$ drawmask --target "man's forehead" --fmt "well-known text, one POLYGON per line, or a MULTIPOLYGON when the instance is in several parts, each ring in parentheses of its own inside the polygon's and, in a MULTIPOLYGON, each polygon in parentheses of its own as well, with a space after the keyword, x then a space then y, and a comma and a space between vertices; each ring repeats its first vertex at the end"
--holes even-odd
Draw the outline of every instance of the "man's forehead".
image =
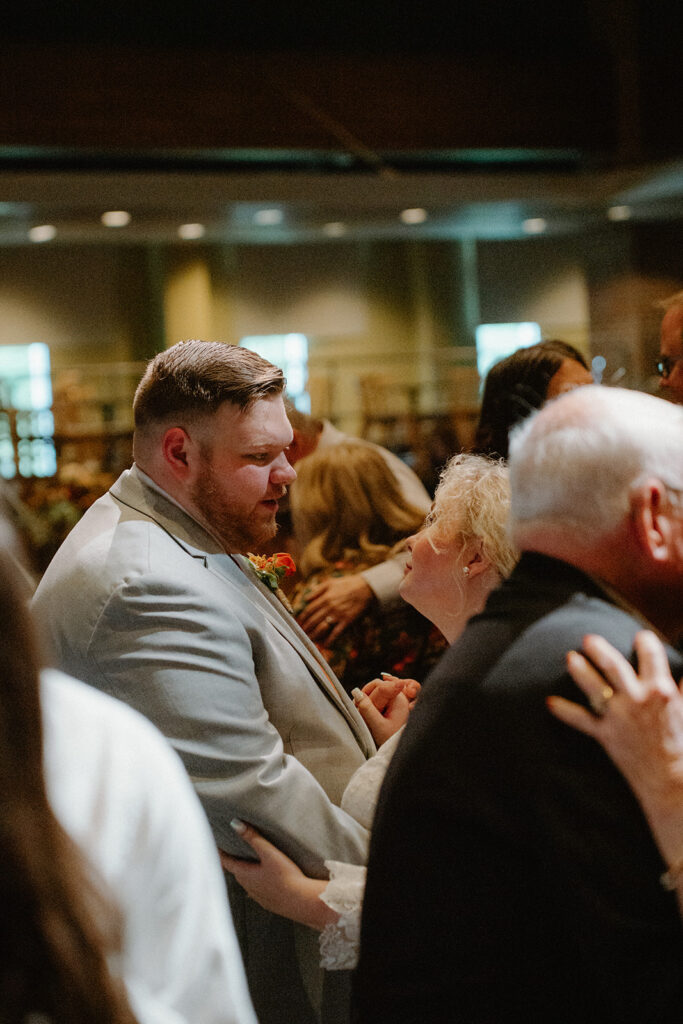
POLYGON ((221 410, 223 422, 240 442, 263 446, 289 444, 293 436, 293 432, 286 414, 283 401, 280 397, 272 399, 259 399, 243 412, 237 406, 226 403, 226 407, 221 410))

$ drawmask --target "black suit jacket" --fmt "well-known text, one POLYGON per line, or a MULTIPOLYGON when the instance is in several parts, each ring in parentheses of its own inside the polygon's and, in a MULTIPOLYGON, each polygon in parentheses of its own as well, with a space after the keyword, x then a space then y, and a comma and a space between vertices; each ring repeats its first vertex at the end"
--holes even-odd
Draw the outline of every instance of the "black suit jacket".
MULTIPOLYGON (((565 653, 580 646, 586 632, 597 632, 630 657, 633 635, 644 624, 617 606, 591 579, 564 563, 538 555, 525 555, 511 578, 494 595, 429 677, 393 760, 382 791, 372 838, 361 938, 361 954, 354 985, 354 1021, 364 1024, 425 1024, 429 1022, 569 1024, 665 1024, 683 1021, 683 931, 674 896, 663 891, 658 880, 664 867, 639 808, 626 783, 597 743, 558 722, 546 709, 543 698, 553 693, 580 699, 565 669, 565 653)), ((676 679, 683 670, 681 658, 669 651, 676 679)))

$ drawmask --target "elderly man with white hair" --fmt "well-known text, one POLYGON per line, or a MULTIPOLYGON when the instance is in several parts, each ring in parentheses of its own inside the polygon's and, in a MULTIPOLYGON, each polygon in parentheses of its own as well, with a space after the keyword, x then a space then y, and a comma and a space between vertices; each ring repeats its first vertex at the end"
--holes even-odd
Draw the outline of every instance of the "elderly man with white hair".
MULTIPOLYGON (((602 749, 549 714, 545 703, 551 695, 582 699, 566 668, 567 651, 580 648, 585 633, 597 633, 630 657, 635 633, 647 626, 668 641, 667 652, 675 679, 683 672, 683 661, 673 648, 683 634, 683 409, 651 396, 622 390, 585 387, 550 403, 519 427, 511 442, 512 536, 523 553, 518 566, 429 677, 390 767, 374 824, 354 1002, 355 1022, 502 1024, 523 1020, 529 1024, 662 1024, 680 1020, 683 1013, 683 931, 674 896, 659 884, 665 867, 634 795, 602 749), (388 886, 387 877, 398 867, 411 886, 388 886)), ((597 715, 612 694, 608 686, 592 703, 597 715)))

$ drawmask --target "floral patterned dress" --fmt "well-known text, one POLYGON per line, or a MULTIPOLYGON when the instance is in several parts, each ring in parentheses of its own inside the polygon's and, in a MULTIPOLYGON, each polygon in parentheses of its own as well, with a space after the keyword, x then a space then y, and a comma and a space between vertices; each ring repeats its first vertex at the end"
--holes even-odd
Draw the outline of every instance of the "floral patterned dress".
MULTIPOLYGON (((348 693, 384 672, 421 681, 448 646, 444 637, 426 618, 404 601, 389 609, 382 609, 374 599, 363 613, 338 636, 331 647, 317 641, 318 649, 328 662, 348 693)), ((331 568, 314 573, 295 587, 291 600, 295 615, 302 612, 313 589, 327 579, 340 577, 362 571, 371 566, 355 561, 348 560, 335 563, 331 568)))

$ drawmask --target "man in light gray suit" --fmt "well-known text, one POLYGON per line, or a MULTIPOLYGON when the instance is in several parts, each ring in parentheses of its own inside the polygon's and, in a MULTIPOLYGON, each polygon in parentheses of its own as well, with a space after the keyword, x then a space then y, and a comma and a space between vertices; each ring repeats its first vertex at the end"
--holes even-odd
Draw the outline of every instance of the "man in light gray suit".
MULTIPOLYGON (((203 803, 219 847, 240 857, 252 854, 229 824, 235 817, 249 821, 296 860, 307 874, 325 877, 324 859, 362 863, 366 857, 367 832, 337 806, 350 775, 375 749, 367 729, 328 666, 276 596, 258 577, 244 555, 273 538, 278 502, 295 476, 285 454, 293 435, 283 404, 283 373, 246 348, 192 340, 175 345, 151 360, 135 395, 134 463, 76 525, 47 569, 34 598, 34 610, 62 669, 135 707, 157 725, 178 751, 203 803)), ((230 880, 231 904, 260 1024, 301 1024, 344 1019, 342 984, 334 976, 325 980, 318 966, 317 937, 306 929, 263 911, 230 880), (341 988, 332 998, 324 985, 341 988)), ((121 828, 144 828, 144 822, 121 822, 121 828)))

